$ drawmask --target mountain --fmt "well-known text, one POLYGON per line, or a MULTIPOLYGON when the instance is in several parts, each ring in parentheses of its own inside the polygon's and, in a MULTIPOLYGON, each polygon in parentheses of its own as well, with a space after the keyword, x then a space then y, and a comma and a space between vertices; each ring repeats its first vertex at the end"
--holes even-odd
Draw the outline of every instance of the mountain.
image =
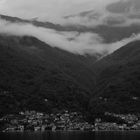
POLYGON ((59 30, 61 30, 62 27, 58 24, 54 24, 50 22, 42 22, 38 21, 35 19, 36 20, 32 19, 33 20, 22 19, 18 17, 13 17, 5 15, 0 15, 0 19, 1 19, 14 23, 27 23, 32 24, 36 26, 40 26, 41 27, 54 29, 59 30))
MULTIPOLYGON (((13 17, 4 15, 0 15, 0 19, 6 20, 13 23, 28 23, 38 27, 40 27, 52 29, 58 31, 75 31, 81 33, 96 33, 103 38, 105 44, 106 43, 113 43, 122 40, 122 39, 131 37, 134 34, 139 34, 140 32, 140 25, 138 24, 133 24, 129 26, 111 26, 111 24, 115 22, 112 18, 109 18, 106 22, 108 23, 104 25, 92 26, 76 25, 70 24, 72 25, 66 25, 56 24, 49 22, 44 22, 33 20, 27 20, 16 17, 13 17)), ((93 18, 98 18, 96 17, 98 14, 94 12, 96 11, 87 11, 80 13, 77 15, 70 15, 70 17, 73 16, 77 16, 82 15, 87 16, 88 13, 88 18, 92 19, 91 18, 93 15, 93 18)), ((69 16, 68 16, 64 18, 69 18, 69 16)), ((117 20, 116 22, 118 22, 117 20)))
POLYGON ((90 101, 89 105, 89 109, 92 115, 102 115, 103 117, 104 112, 123 113, 139 113, 140 111, 140 107, 139 109, 140 103, 140 92, 139 94, 140 88, 140 58, 140 41, 134 41, 121 48, 112 54, 95 63, 92 67, 94 70, 96 74, 96 79, 95 90, 94 90, 92 99, 90 101))
MULTIPOLYGON (((28 109, 46 112, 54 112, 65 109, 72 110, 81 111, 92 119, 98 116, 103 116, 104 112, 125 113, 139 113, 140 99, 140 86, 140 41, 134 41, 122 47, 113 53, 99 60, 97 60, 96 56, 91 56, 87 54, 84 56, 74 54, 52 47, 36 38, 29 36, 20 37, 1 34, 0 37, 0 114, 2 115, 28 109)), ((100 34, 105 40, 105 42, 112 42, 130 35, 133 33, 139 33, 140 29, 140 25, 135 25, 124 27, 115 27, 102 25, 95 28, 80 26, 77 27, 73 26, 65 27, 60 24, 61 28, 56 29, 56 24, 54 30, 65 31, 71 31, 75 30, 79 32, 95 32, 100 34)), ((35 21, 23 20, 15 17, 1 16, 1 18, 14 23, 22 22, 23 23, 29 23, 38 26, 49 28, 49 24, 41 22, 35 21)))
POLYGON ((72 54, 68 52, 51 47, 43 42, 33 37, 26 36, 22 37, 2 35, 0 35, 0 114, 7 114, 5 113, 15 112, 27 109, 37 110, 46 112, 50 112, 63 109, 76 110, 86 110, 91 92, 93 88, 94 79, 94 75, 93 71, 89 68, 88 63, 88 56, 83 56, 72 54))

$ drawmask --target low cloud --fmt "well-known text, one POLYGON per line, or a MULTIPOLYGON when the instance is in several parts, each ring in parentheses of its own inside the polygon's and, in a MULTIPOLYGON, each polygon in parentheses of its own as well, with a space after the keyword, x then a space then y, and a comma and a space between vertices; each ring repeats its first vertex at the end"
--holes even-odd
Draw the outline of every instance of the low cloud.
MULTIPOLYGON (((63 22, 62 17, 68 15, 74 14, 77 13, 91 9, 97 9, 97 10, 112 2, 112 0, 5 0, 0 0, 0 13, 12 16, 16 16, 29 19, 32 18, 37 17, 42 20, 57 22, 63 22)), ((117 0, 113 0, 114 1, 119 1, 117 0)))
POLYGON ((113 0, 113 1, 107 4, 107 5, 97 9, 93 9, 89 11, 83 11, 74 15, 67 16, 67 21, 64 21, 64 23, 69 24, 78 25, 82 25, 87 26, 96 27, 100 25, 105 25, 118 27, 122 26, 130 26, 136 24, 140 24, 140 0, 113 0))
POLYGON ((108 11, 111 16, 114 17, 115 20, 114 21, 117 19, 123 19, 123 22, 117 24, 117 26, 130 26, 134 24, 139 24, 140 22, 140 0, 120 0, 120 1, 112 3, 106 6, 106 11, 108 11))
POLYGON ((117 26, 129 26, 135 23, 135 24, 139 24, 140 22, 140 0, 87 0, 27 0, 13 0, 15 1, 7 0, 0 0, 0 13, 5 15, 14 16, 26 19, 30 19, 35 18, 42 21, 49 21, 55 23, 63 24, 68 25, 82 25, 90 27, 95 27, 100 25, 117 26), (85 16, 80 16, 83 15, 85 16), (63 18, 66 17, 68 18, 63 18))
POLYGON ((16 23, 11 23, 7 21, 1 20, 0 21, 0 33, 2 34, 15 35, 19 36, 23 36, 28 35, 26 36, 31 36, 35 37, 44 42, 48 44, 53 47, 57 47, 68 51, 74 53, 82 54, 89 53, 93 54, 97 53, 102 54, 106 54, 111 53, 121 47, 132 41, 137 40, 135 39, 140 39, 140 35, 134 35, 129 38, 124 39, 114 43, 106 44, 104 43, 104 39, 97 34, 95 33, 88 33, 68 32, 64 32, 56 31, 51 29, 39 27, 34 26, 30 24, 16 23))

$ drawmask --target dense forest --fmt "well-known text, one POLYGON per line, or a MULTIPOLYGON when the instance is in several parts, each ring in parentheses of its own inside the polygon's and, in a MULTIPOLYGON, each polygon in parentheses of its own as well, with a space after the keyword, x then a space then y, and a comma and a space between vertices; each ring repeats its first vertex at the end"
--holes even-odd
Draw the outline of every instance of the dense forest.
POLYGON ((140 112, 140 93, 139 95, 140 87, 140 46, 140 41, 132 42, 113 53, 99 60, 97 60, 95 56, 89 56, 87 55, 83 56, 76 54, 72 54, 56 48, 53 48, 37 39, 33 37, 26 36, 22 37, 4 35, 0 35, 0 113, 1 115, 18 112, 22 110, 35 110, 45 112, 56 112, 60 110, 67 109, 71 111, 79 111, 93 119, 94 117, 101 116, 106 112, 125 113, 136 113, 140 112))

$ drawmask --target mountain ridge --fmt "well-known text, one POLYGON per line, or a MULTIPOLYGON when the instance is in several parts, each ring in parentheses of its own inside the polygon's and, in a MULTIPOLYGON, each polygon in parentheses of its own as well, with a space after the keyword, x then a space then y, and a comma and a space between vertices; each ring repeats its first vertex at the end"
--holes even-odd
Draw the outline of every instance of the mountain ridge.
POLYGON ((65 109, 63 108, 72 109, 76 109, 80 110, 86 108, 88 99, 92 89, 92 83, 94 83, 94 79, 90 76, 95 74, 89 69, 86 63, 87 62, 86 57, 82 56, 75 55, 57 48, 53 48, 46 44, 33 37, 23 36, 23 37, 0 35, 0 78, 1 76, 0 85, 1 92, 0 105, 0 110, 1 114, 11 112, 11 108, 13 108, 13 104, 12 101, 16 103, 15 111, 24 109, 28 108, 29 109, 33 109, 41 111, 52 111, 55 109, 65 109), (2 94, 6 92, 4 91, 8 91, 8 95, 2 94), (48 103, 44 102, 45 99, 48 99, 48 103), (8 99, 12 98, 12 100, 8 99), (4 101, 7 100, 7 102, 4 101))
POLYGON ((97 114, 103 115, 105 111, 106 112, 121 113, 139 113, 140 111, 138 107, 139 105, 140 107, 140 97, 139 93, 140 89, 139 87, 140 81, 140 71, 139 73, 140 67, 140 61, 139 63, 140 57, 140 41, 138 40, 133 42, 129 43, 116 51, 110 55, 95 63, 92 67, 95 71, 96 75, 96 80, 95 89, 93 93, 93 98, 90 100, 89 107, 92 113, 90 114, 97 114))
MULTIPOLYGON (((93 121, 96 116, 103 116, 104 112, 125 113, 139 113, 140 99, 139 91, 140 77, 139 68, 140 70, 140 41, 134 41, 122 47, 113 53, 97 61, 97 57, 86 54, 84 56, 73 54, 58 48, 54 48, 34 37, 28 36, 13 36, 2 34, 0 36, 0 108, 0 113, 5 114, 28 109, 46 112, 52 112, 64 109, 80 111, 91 117, 93 121)), ((127 32, 131 33, 134 30, 138 30, 132 27, 132 31, 127 28, 123 28, 123 34, 121 27, 117 33, 119 37, 127 32)), ((113 29, 108 27, 109 31, 108 34, 111 33, 107 38, 109 38, 118 28, 113 29)), ((101 30, 105 36, 107 30, 105 27, 99 28, 99 27, 95 29, 101 30)), ((13 23, 20 19, 13 19, 11 16, 13 23)))

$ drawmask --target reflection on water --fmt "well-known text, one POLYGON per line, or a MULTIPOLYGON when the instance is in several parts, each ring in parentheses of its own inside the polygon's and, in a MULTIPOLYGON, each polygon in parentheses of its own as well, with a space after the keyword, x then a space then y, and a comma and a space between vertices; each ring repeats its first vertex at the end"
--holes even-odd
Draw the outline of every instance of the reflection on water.
POLYGON ((30 133, 31 132, 27 133, 0 133, 0 140, 140 140, 140 132, 48 132, 38 133, 40 132, 34 133, 30 133))

